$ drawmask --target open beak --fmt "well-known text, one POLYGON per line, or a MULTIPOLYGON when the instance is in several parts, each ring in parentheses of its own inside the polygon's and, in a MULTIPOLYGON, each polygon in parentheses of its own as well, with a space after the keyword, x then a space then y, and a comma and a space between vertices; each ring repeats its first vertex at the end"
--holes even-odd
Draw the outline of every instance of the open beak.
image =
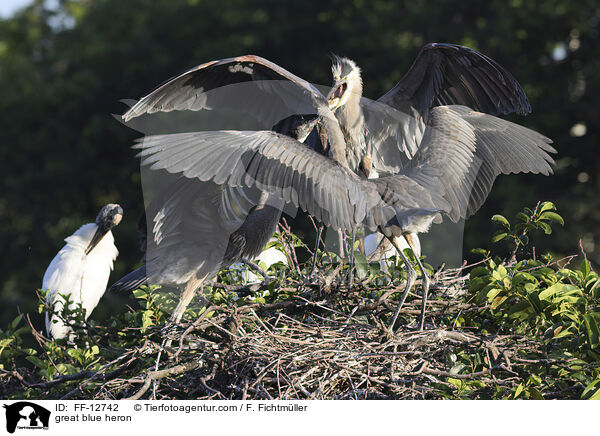
POLYGON ((344 82, 340 83, 336 83, 332 88, 328 96, 328 101, 329 109, 333 111, 337 109, 341 104, 343 96, 347 88, 347 84, 344 82))
POLYGON ((108 232, 108 229, 103 229, 102 227, 98 227, 90 242, 87 247, 84 254, 88 255, 93 249, 101 240, 108 232))

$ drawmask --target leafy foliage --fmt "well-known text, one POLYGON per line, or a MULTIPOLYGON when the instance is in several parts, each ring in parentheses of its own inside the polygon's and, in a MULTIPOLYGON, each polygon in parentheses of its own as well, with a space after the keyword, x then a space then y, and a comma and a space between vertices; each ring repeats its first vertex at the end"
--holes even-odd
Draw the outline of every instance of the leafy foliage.
POLYGON ((539 260, 529 258, 518 260, 514 257, 519 247, 526 248, 529 240, 527 233, 536 230, 543 230, 545 234, 552 234, 550 222, 565 224, 552 202, 544 202, 533 210, 526 208, 516 216, 517 224, 512 226, 504 216, 494 215, 492 219, 503 227, 493 238, 498 241, 506 237, 513 241, 514 247, 511 263, 506 263, 497 258, 491 259, 488 252, 482 266, 475 267, 470 274, 469 291, 473 299, 483 305, 478 314, 484 320, 460 320, 462 325, 478 326, 493 334, 517 334, 532 337, 543 343, 544 360, 554 363, 543 367, 532 365, 529 369, 532 374, 526 382, 519 385, 513 394, 513 399, 523 395, 533 398, 541 397, 539 387, 544 385, 543 380, 550 378, 559 379, 548 386, 560 391, 566 389, 568 385, 564 380, 576 380, 586 386, 581 398, 600 397, 600 393, 591 395, 598 383, 600 356, 599 328, 600 324, 600 282, 596 273, 592 271, 588 260, 584 258, 579 267, 574 269, 568 267, 575 256, 555 261, 548 255, 539 260))
MULTIPOLYGON (((550 223, 562 223, 562 218, 550 202, 518 213, 513 222, 494 214, 493 219, 512 242, 515 255, 507 262, 485 250, 477 250, 482 259, 470 269, 470 277, 461 277, 465 270, 437 271, 426 331, 419 333, 412 331, 421 298, 411 296, 400 317, 405 324, 395 337, 384 329, 396 306, 391 293, 402 289, 406 277, 401 265, 391 258, 387 272, 358 254, 356 285, 349 289, 345 285, 348 262, 325 250, 318 253, 318 276, 309 278, 310 263, 297 263, 296 250, 307 247, 286 227, 270 245, 286 253, 289 267, 280 262, 268 267, 269 280, 251 285, 242 283, 239 269, 222 270, 217 281, 204 289, 202 297, 186 311, 187 320, 179 329, 168 325, 168 317, 176 303, 176 295, 158 287, 143 286, 131 294, 127 313, 114 315, 105 325, 82 323, 80 309, 62 314, 78 333, 73 340, 48 341, 23 323, 25 318, 20 314, 0 335, 0 378, 6 379, 4 395, 16 398, 120 398, 136 395, 144 376, 163 364, 172 374, 161 382, 160 398, 186 398, 199 397, 240 398, 239 382, 255 379, 279 396, 284 385, 275 371, 290 371, 287 380, 296 376, 306 386, 314 385, 319 398, 356 397, 356 385, 365 384, 364 398, 412 398, 419 391, 419 398, 490 399, 600 398, 600 279, 585 258, 574 268, 576 255, 557 260, 546 254, 537 260, 530 244, 537 234, 550 234, 550 223), (329 394, 321 388, 332 382, 329 365, 343 369, 354 384, 332 384, 329 394), (38 344, 29 349, 22 339, 33 332, 38 344), (173 337, 175 346, 166 345, 165 337, 173 337), (369 369, 370 378, 364 379, 363 366, 369 369), (307 374, 325 377, 313 380, 307 374)), ((293 383, 289 395, 302 398, 293 383)))

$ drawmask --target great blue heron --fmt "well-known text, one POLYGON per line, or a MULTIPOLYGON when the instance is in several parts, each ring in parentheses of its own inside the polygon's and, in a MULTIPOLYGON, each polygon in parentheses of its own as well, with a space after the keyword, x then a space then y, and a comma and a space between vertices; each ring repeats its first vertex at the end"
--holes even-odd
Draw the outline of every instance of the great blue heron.
MULTIPOLYGON (((292 138, 270 131, 212 131, 146 136, 137 146, 141 151, 142 163, 156 170, 162 169, 189 179, 212 181, 231 187, 253 187, 303 209, 328 226, 345 231, 363 225, 370 230, 379 230, 396 246, 394 236, 427 231, 432 223, 441 221, 442 212, 453 221, 469 217, 478 209, 487 196, 497 175, 521 172, 550 174, 553 161, 548 153, 555 152, 549 139, 532 130, 463 106, 439 106, 431 110, 422 139, 414 156, 397 174, 374 179, 362 179, 351 170, 345 157, 345 142, 339 125, 328 109, 319 112, 330 143, 332 158, 319 154, 292 138)), ((415 270, 400 248, 396 247, 408 271, 408 280, 391 324, 392 329, 400 309, 416 278, 415 270)), ((428 287, 424 287, 420 327, 424 320, 428 287)))
POLYGON ((456 104, 466 106, 474 110, 492 115, 508 114, 514 112, 524 115, 531 111, 531 107, 523 89, 512 74, 492 59, 473 49, 455 44, 431 43, 422 48, 408 71, 392 89, 375 101, 361 97, 363 88, 360 68, 351 59, 334 56, 332 67, 333 84, 327 96, 329 107, 334 112, 343 132, 347 147, 347 159, 352 169, 357 172, 363 156, 369 156, 374 170, 385 173, 395 173, 401 169, 406 160, 414 155, 421 140, 431 109, 436 106, 456 104))
MULTIPOLYGON (((467 106, 474 110, 494 115, 516 112, 523 115, 531 111, 530 104, 520 84, 507 70, 490 58, 470 48, 454 44, 432 43, 424 46, 406 74, 393 88, 376 101, 362 98, 363 88, 360 68, 351 59, 334 56, 332 67, 333 84, 327 96, 329 107, 334 112, 343 132, 346 143, 346 157, 351 169, 358 173, 362 162, 368 157, 371 173, 394 174, 400 170, 406 161, 413 156, 422 137, 430 110, 435 106, 457 104, 467 106), (398 119, 398 114, 407 114, 411 116, 398 119)), ((324 229, 320 225, 318 235, 324 229)), ((411 239, 416 241, 414 234, 411 239)))
POLYGON ((65 238, 66 244, 52 260, 43 277, 42 289, 47 291, 46 298, 47 305, 52 308, 53 315, 46 314, 46 329, 48 334, 57 339, 64 338, 73 330, 58 316, 62 311, 66 302, 64 296, 69 296, 69 309, 74 310, 80 303, 85 312, 85 320, 89 317, 103 295, 106 289, 110 273, 118 253, 111 230, 121 221, 123 214, 122 208, 116 204, 107 204, 100 211, 94 223, 89 223, 82 226, 72 235, 65 238))
MULTIPOLYGON (((187 110, 197 111, 219 108, 230 108, 251 113, 269 127, 289 117, 295 118, 292 136, 303 140, 317 124, 321 124, 324 114, 329 118, 328 106, 336 107, 343 133, 336 143, 343 143, 349 131, 347 122, 355 122, 348 115, 354 106, 353 100, 358 88, 352 84, 360 79, 359 75, 343 76, 341 67, 337 78, 347 80, 346 85, 333 86, 339 102, 335 105, 326 101, 316 87, 266 59, 249 55, 204 63, 167 82, 135 104, 123 117, 126 122, 143 114, 187 110), (305 119, 296 114, 314 114, 305 119), (228 93, 214 92, 228 88, 228 93)), ((407 112, 402 113, 382 103, 360 99, 360 113, 370 131, 377 134, 365 142, 367 149, 380 162, 382 157, 389 158, 390 166, 384 168, 398 167, 398 153, 414 152, 421 137, 428 109, 441 102, 472 104, 475 108, 494 112, 527 111, 529 104, 520 86, 502 67, 483 55, 464 47, 432 43, 424 48, 407 75, 399 84, 405 92, 397 95, 395 99, 405 100, 407 112), (423 73, 418 77, 417 69, 423 73)), ((322 150, 341 165, 357 171, 355 147, 329 147, 327 138, 322 150)), ((275 226, 263 216, 259 222, 248 217, 247 223, 268 228, 275 226)), ((203 281, 205 276, 201 274, 198 280, 184 281, 191 287, 203 281)), ((141 270, 130 285, 140 284, 141 270)), ((268 218, 276 221, 280 216, 273 212, 268 218)), ((179 274, 179 284, 188 275, 179 274)), ((256 238, 251 231, 246 237, 256 238)), ((364 139, 366 131, 363 127, 361 134, 364 139)), ((219 176, 215 179, 220 183, 223 177, 219 176)))

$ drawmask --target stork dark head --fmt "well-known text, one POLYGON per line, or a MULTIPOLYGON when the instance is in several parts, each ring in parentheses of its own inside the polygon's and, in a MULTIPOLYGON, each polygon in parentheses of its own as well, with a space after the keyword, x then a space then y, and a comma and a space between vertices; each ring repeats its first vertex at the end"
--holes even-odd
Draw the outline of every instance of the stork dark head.
POLYGON ((89 253, 112 228, 119 224, 123 216, 123 209, 117 204, 106 204, 101 210, 97 216, 96 221, 97 229, 85 251, 86 255, 89 253))
POLYGON ((355 62, 347 58, 342 58, 334 55, 332 58, 332 67, 333 85, 328 95, 329 108, 334 111, 345 104, 352 93, 356 93, 359 97, 362 93, 362 81, 360 73, 360 69, 355 62))
POLYGON ((108 204, 103 207, 99 213, 96 218, 96 224, 100 227, 104 227, 109 229, 109 230, 119 224, 122 218, 123 214, 123 209, 117 204, 108 204))

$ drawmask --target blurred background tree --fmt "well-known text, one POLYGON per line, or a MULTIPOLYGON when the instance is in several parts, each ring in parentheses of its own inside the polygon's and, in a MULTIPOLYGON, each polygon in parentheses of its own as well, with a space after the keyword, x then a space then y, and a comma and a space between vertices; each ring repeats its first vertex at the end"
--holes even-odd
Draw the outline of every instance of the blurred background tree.
MULTIPOLYGON (((465 258, 472 247, 488 247, 493 228, 488 219, 495 212, 509 216, 539 200, 553 200, 566 221, 566 227, 538 245, 538 250, 564 254, 577 252, 580 239, 588 256, 597 266, 600 262, 600 235, 599 162, 594 151, 598 139, 600 122, 600 54, 599 36, 600 4, 596 1, 541 0, 537 1, 510 0, 470 1, 322 0, 318 1, 234 0, 223 2, 196 0, 60 0, 49 3, 37 0, 0 22, 0 242, 1 249, 0 318, 3 324, 21 311, 32 311, 36 305, 34 290, 40 286, 44 270, 67 236, 83 223, 92 221, 103 204, 113 201, 124 206, 125 220, 114 232, 120 253, 111 282, 133 268, 139 262, 136 223, 143 206, 138 163, 130 147, 137 134, 112 118, 126 110, 120 99, 141 97, 168 78, 205 61, 250 53, 264 56, 315 84, 330 84, 329 55, 334 53, 352 58, 362 67, 366 97, 377 98, 392 86, 408 68, 420 47, 427 42, 454 42, 474 47, 501 63, 522 83, 534 107, 531 116, 511 118, 552 138, 558 151, 555 176, 500 176, 486 204, 466 225, 464 249, 465 258)), ((97 309, 95 318, 114 311, 128 300, 109 293, 97 309)))

